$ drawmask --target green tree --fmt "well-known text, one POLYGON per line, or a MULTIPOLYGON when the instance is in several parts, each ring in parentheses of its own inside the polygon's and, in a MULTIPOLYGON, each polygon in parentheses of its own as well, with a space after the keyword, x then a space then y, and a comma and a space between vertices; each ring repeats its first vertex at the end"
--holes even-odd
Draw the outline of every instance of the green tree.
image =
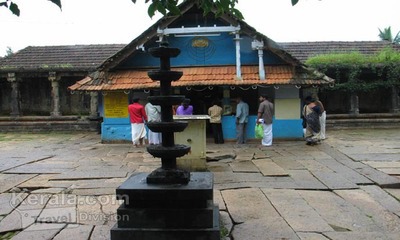
MULTIPOLYGON (((217 10, 216 14, 219 15, 226 13, 232 14, 233 15, 240 19, 243 19, 241 12, 237 9, 235 7, 239 0, 189 0, 191 1, 195 1, 201 9, 203 9, 204 15, 211 11, 212 7, 215 6, 217 10)), ((153 17, 157 11, 161 13, 161 14, 165 15, 169 12, 175 15, 179 15, 180 13, 178 6, 180 1, 178 0, 144 0, 146 4, 150 2, 148 9, 148 16, 153 17)), ((9 9, 12 13, 18 16, 20 15, 20 10, 17 4, 11 0, 0 0, 0 7, 5 7, 9 9)), ((61 0, 48 0, 60 7, 62 9, 61 0)), ((297 4, 299 0, 290 0, 293 6, 297 4)), ((134 3, 138 0, 130 0, 134 3)))
POLYGON ((396 35, 394 39, 391 31, 391 27, 390 26, 386 28, 385 28, 382 30, 378 28, 379 30, 379 38, 383 41, 388 41, 393 43, 400 44, 400 30, 396 35))
MULTIPOLYGON (((5 0, 1 1, 0 2, 0 7, 4 7, 8 8, 11 12, 17 16, 21 15, 20 14, 20 10, 17 4, 11 0, 5 0)), ((60 7, 60 9, 62 8, 61 4, 61 0, 48 0, 60 7)))
POLYGON ((7 48, 5 57, 6 57, 10 56, 14 54, 14 52, 11 48, 11 47, 8 46, 7 48))

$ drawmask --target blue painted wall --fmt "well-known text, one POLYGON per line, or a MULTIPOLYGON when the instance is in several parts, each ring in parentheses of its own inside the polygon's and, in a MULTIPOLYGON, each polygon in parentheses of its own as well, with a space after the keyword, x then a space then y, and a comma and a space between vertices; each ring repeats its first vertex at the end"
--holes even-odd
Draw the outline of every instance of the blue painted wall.
MULTIPOLYGON (((213 36, 207 37, 208 41, 208 46, 203 48, 197 47, 192 47, 192 42, 195 37, 169 37, 168 40, 170 47, 178 48, 181 50, 181 54, 175 58, 171 58, 171 67, 194 66, 236 65, 236 48, 234 39, 234 35, 223 33, 219 36, 213 36)), ((119 66, 122 68, 151 67, 159 67, 160 62, 158 58, 155 58, 146 52, 138 51, 133 55, 131 56, 119 66)), ((242 65, 258 65, 258 51, 251 49, 252 38, 245 36, 241 36, 240 45, 240 56, 242 65)), ((264 51, 263 58, 264 64, 283 64, 282 60, 270 51, 264 51)), ((154 43, 148 45, 147 49, 151 47, 157 47, 159 43, 154 42, 154 43)))
MULTIPOLYGON (((273 119, 273 139, 289 139, 303 138, 303 132, 302 123, 301 119, 293 119, 281 120, 273 119)), ((223 116, 222 120, 223 132, 224 138, 228 140, 232 140, 236 139, 236 131, 235 116, 223 116)), ((254 129, 255 129, 256 116, 255 115, 249 116, 249 120, 246 131, 248 139, 254 139, 255 133, 254 129)))
POLYGON ((131 141, 131 129, 130 125, 129 118, 104 118, 101 131, 102 131, 101 137, 102 141, 110 142, 111 141, 131 141))

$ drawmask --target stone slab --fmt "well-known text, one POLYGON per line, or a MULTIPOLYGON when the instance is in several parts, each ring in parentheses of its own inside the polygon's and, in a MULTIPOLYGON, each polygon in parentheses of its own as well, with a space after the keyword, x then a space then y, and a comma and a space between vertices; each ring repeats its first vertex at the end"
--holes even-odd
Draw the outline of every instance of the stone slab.
POLYGON ((221 191, 214 189, 214 197, 213 195, 214 199, 214 204, 216 204, 219 208, 220 211, 226 211, 226 207, 224 201, 222 197, 221 191))
POLYGON ((320 181, 330 189, 334 190, 335 189, 355 189, 359 188, 357 184, 351 182, 338 173, 330 170, 319 171, 317 170, 310 170, 311 174, 315 176, 320 181))
POLYGON ((298 161, 297 161, 295 157, 289 158, 291 157, 275 157, 271 159, 275 162, 275 163, 281 167, 286 170, 305 170, 306 168, 298 161))
POLYGON ((0 215, 6 215, 8 214, 22 202, 28 195, 27 193, 4 193, 0 194, 0 215))
MULTIPOLYGON (((72 182, 72 185, 69 187, 72 189, 90 189, 109 188, 116 188, 123 182, 128 178, 113 178, 111 179, 84 179, 80 180, 70 181, 69 182, 72 182)), ((64 181, 67 182, 68 182, 68 181, 64 181)))
POLYGON ((378 170, 383 172, 389 175, 393 175, 398 176, 400 175, 400 168, 377 168, 378 170))
POLYGON ((208 171, 213 172, 231 172, 232 170, 232 168, 227 164, 225 163, 229 163, 233 161, 225 162, 224 163, 220 161, 218 162, 209 162, 207 163, 207 167, 208 171))
POLYGON ((71 193, 76 195, 89 196, 99 196, 106 195, 115 194, 115 188, 89 188, 87 189, 72 189, 71 193))
POLYGON ((368 153, 364 154, 351 154, 350 156, 353 160, 358 161, 400 161, 400 154, 398 153, 368 153))
POLYGON ((232 218, 235 223, 243 223, 250 220, 272 218, 272 219, 281 217, 275 209, 270 202, 265 196, 261 190, 256 188, 246 188, 248 189, 225 190, 221 192, 225 203, 228 210, 232 218), (262 211, 259 210, 262 209, 262 211))
POLYGON ((232 169, 233 172, 250 172, 254 173, 256 172, 260 172, 260 170, 255 166, 253 162, 249 160, 250 161, 241 161, 237 162, 235 159, 235 162, 229 163, 229 165, 232 169))
POLYGON ((28 180, 33 178, 38 175, 32 174, 25 174, 21 175, 17 174, 0 174, 0 183, 1 181, 0 188, 0 193, 1 193, 5 192, 14 187, 16 187, 20 184, 28 180))
POLYGON ((235 225, 231 234, 233 239, 253 240, 268 239, 282 239, 299 240, 299 238, 293 230, 287 224, 282 218, 264 218, 260 219, 253 219, 237 225, 235 225))
POLYGON ((400 189, 394 188, 384 188, 385 191, 388 192, 388 193, 399 201, 400 201, 400 189))
POLYGON ((44 157, 42 153, 40 153, 37 155, 32 153, 28 156, 23 155, 19 157, 17 153, 13 153, 9 156, 5 156, 3 153, 0 160, 0 172, 4 171, 26 164, 39 161, 53 157, 55 155, 47 155, 47 153, 44 157))
POLYGON ((330 240, 321 233, 307 232, 297 232, 298 237, 302 240, 330 240))
POLYGON ((67 180, 86 179, 93 179, 114 178, 122 178, 126 177, 128 172, 122 170, 120 171, 108 171, 105 167, 103 170, 91 171, 73 171, 65 172, 61 174, 55 175, 48 180, 67 180))
POLYGON ((219 161, 227 159, 232 159, 236 157, 237 156, 233 153, 225 152, 207 152, 206 155, 206 161, 209 162, 215 161, 219 161))
POLYGON ((358 188, 357 184, 351 182, 341 175, 341 173, 339 172, 334 171, 322 164, 317 161, 313 160, 308 160, 310 161, 302 161, 302 163, 311 173, 314 176, 325 185, 330 189, 356 189, 358 188))
POLYGON ((400 168, 400 161, 363 161, 363 163, 368 165, 374 168, 400 168))
POLYGON ((290 176, 294 181, 297 189, 304 189, 323 190, 328 189, 328 187, 321 182, 316 178, 307 170, 288 170, 288 172, 290 176))
POLYGON ((49 188, 56 187, 67 188, 71 186, 75 182, 69 181, 48 181, 52 178, 58 174, 40 174, 42 175, 37 175, 34 177, 18 185, 18 188, 24 189, 25 188, 30 189, 49 188))
POLYGON ((383 172, 373 168, 367 165, 363 165, 365 166, 355 169, 355 170, 361 174, 365 176, 374 182, 378 185, 382 187, 389 187, 387 186, 396 187, 400 187, 400 179, 397 178, 389 175, 383 172))
POLYGON ((53 239, 53 237, 65 227, 65 224, 57 224, 39 223, 35 223, 30 226, 19 233, 15 236, 14 235, 13 240, 22 240, 33 239, 31 240, 53 239))
POLYGON ((42 160, 39 161, 26 164, 15 167, 4 172, 9 173, 60 173, 74 169, 77 165, 73 162, 64 162, 59 160, 55 160, 52 158, 48 159, 42 160))
POLYGON ((146 173, 150 173, 160 167, 159 165, 154 165, 156 166, 139 166, 136 171, 136 172, 143 173, 143 172, 146 173))
POLYGON ((270 201, 280 214, 291 227, 294 231, 299 232, 315 232, 334 231, 329 225, 298 193, 298 190, 274 189, 262 189, 262 190, 270 201))
POLYGON ((105 225, 95 225, 92 233, 90 237, 90 240, 110 240, 110 232, 111 226, 105 225))
POLYGON ((42 194, 47 194, 45 193, 53 194, 57 194, 65 192, 68 189, 64 188, 42 188, 40 189, 36 189, 38 190, 31 191, 31 193, 42 194))
POLYGON ((271 158, 271 155, 266 151, 256 150, 254 151, 254 155, 253 159, 260 159, 271 158))
POLYGON ((311 207, 317 211, 320 216, 336 231, 370 232, 379 231, 379 227, 375 224, 373 220, 358 208, 352 204, 348 202, 339 196, 332 192, 326 191, 299 191, 299 193, 302 197, 311 207))
POLYGON ((277 180, 279 181, 270 181, 250 182, 241 182, 226 184, 214 184, 215 188, 222 191, 231 189, 252 188, 267 188, 288 189, 299 189, 295 182, 293 180, 287 181, 281 181, 277 180))
POLYGON ((84 240, 89 239, 89 238, 94 227, 90 225, 69 224, 68 224, 65 228, 60 231, 53 239, 54 240, 68 240, 72 239, 77 240, 84 240))
POLYGON ((362 211, 365 215, 370 217, 370 218, 379 229, 384 232, 396 232, 400 235, 400 219, 396 214, 392 213, 385 208, 377 201, 370 195, 366 192, 360 189, 361 190, 355 190, 351 191, 347 190, 339 190, 334 192, 337 194, 348 202, 352 204, 362 211))
POLYGON ((56 194, 51 196, 51 197, 42 210, 39 216, 37 217, 36 222, 49 223, 77 223, 77 196, 70 194, 56 194))
POLYGON ((264 176, 289 176, 288 172, 284 169, 271 160, 267 159, 260 159, 256 160, 252 160, 252 162, 256 165, 259 170, 263 175, 264 176))
POLYGON ((369 179, 356 171, 346 166, 339 162, 334 159, 317 159, 317 161, 330 169, 335 172, 338 173, 346 179, 353 183, 363 185, 372 184, 373 182, 369 179))
POLYGON ((377 231, 373 232, 327 232, 323 234, 328 237, 331 240, 354 240, 358 239, 367 240, 395 240, 399 239, 399 235, 396 233, 392 234, 390 233, 384 233, 382 232, 377 231))
POLYGON ((236 157, 235 158, 236 161, 251 161, 254 157, 254 153, 237 153, 236 157))
POLYGON ((11 202, 10 201, 11 206, 15 206, 17 207, 0 222, 0 233, 3 232, 14 231, 23 229, 33 224, 50 198, 51 195, 47 194, 31 194, 25 197, 21 203, 20 197, 21 199, 24 195, 24 193, 19 193, 21 194, 14 197, 11 202))
POLYGON ((73 207, 65 207, 51 208, 47 208, 43 209, 39 216, 37 217, 36 222, 39 223, 77 223, 77 209, 74 205, 73 207))

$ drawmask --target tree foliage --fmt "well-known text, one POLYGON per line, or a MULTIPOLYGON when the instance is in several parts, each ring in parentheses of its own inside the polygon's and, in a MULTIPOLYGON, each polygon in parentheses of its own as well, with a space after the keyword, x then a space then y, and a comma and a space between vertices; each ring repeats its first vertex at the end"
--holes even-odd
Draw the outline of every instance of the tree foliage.
MULTIPOLYGON (((20 16, 20 10, 17 4, 11 0, 2 0, 4 1, 0 1, 0 7, 5 7, 9 9, 14 15, 19 16, 20 16)), ((60 9, 62 8, 61 1, 62 0, 48 0, 57 5, 60 9)))
POLYGON ((345 92, 369 92, 379 88, 388 88, 394 86, 400 86, 400 52, 397 51, 390 47, 387 47, 376 54, 372 55, 365 55, 358 52, 336 53, 319 55, 312 57, 306 61, 306 64, 314 68, 335 79, 335 87, 326 88, 326 90, 337 90, 345 92))
MULTIPOLYGON (((199 7, 203 10, 204 15, 210 12, 215 5, 217 10, 216 15, 221 15, 227 13, 231 14, 236 17, 240 19, 244 19, 242 13, 235 7, 239 0, 185 0, 188 1, 192 1, 196 2, 199 7)), ((168 13, 175 15, 179 15, 180 13, 178 6, 182 1, 176 0, 144 0, 147 5, 150 2, 148 9, 148 13, 149 17, 152 17, 158 12, 164 15, 168 13)), ((12 13, 18 16, 20 15, 20 10, 17 4, 11 0, 0 0, 0 7, 5 7, 9 9, 12 13)), ((57 5, 61 9, 62 7, 61 0, 47 0, 57 5)), ((290 0, 293 6, 297 4, 299 0, 290 0)), ((134 4, 138 0, 131 0, 134 4)))
POLYGON ((10 48, 12 47, 7 47, 6 53, 5 57, 8 57, 14 54, 14 51, 10 48))
POLYGON ((378 35, 381 40, 383 40, 398 44, 400 44, 400 31, 398 32, 394 38, 393 37, 390 25, 389 27, 385 28, 382 30, 378 28, 379 32, 379 35, 378 35))

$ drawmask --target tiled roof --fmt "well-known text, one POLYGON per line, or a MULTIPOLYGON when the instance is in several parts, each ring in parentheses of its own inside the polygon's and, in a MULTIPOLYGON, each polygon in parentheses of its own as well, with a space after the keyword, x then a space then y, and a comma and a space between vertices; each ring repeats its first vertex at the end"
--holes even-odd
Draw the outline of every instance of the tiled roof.
POLYGON ((367 55, 371 55, 377 53, 386 47, 390 46, 400 51, 400 45, 391 43, 387 41, 356 41, 352 42, 346 41, 325 41, 321 42, 284 42, 278 43, 283 49, 299 60, 304 63, 308 58, 318 55, 323 54, 337 53, 352 52, 358 52, 367 55))
MULTIPOLYGON (((17 72, 62 71, 87 71, 92 72, 108 58, 127 45, 123 44, 95 44, 93 45, 74 45, 33 47, 31 46, 21 50, 9 57, 0 58, 0 72, 8 72, 12 71, 17 72)), ((378 52, 388 45, 400 51, 400 45, 396 45, 383 41, 367 41, 345 42, 328 41, 326 42, 286 42, 278 43, 283 49, 302 62, 305 62, 308 58, 319 54, 323 54, 335 52, 346 52, 357 51, 364 54, 373 54, 378 52)))
POLYGON ((12 71, 17 72, 30 72, 53 71, 71 71, 69 72, 78 71, 95 71, 98 66, 106 59, 114 54, 119 50, 125 46, 125 44, 100 44, 96 45, 75 45, 53 46, 42 46, 28 47, 21 50, 9 57, 0 59, 0 72, 8 72, 12 71))
MULTIPOLYGON (((217 85, 222 86, 226 85, 230 86, 239 85, 283 85, 288 84, 292 85, 315 84, 327 84, 332 82, 333 80, 325 77, 317 76, 313 73, 304 71, 295 75, 295 71, 293 67, 287 66, 265 66, 266 80, 260 80, 258 66, 241 66, 242 80, 236 80, 236 66, 221 66, 217 67, 201 67, 179 68, 173 68, 172 71, 182 71, 183 75, 178 81, 172 82, 172 86, 208 86, 217 85)), ((77 90, 82 91, 100 91, 117 90, 138 89, 155 88, 159 87, 159 82, 151 80, 148 76, 148 70, 124 70, 126 71, 108 72, 107 77, 103 76, 89 76, 73 85, 68 88, 73 91, 77 90)))

